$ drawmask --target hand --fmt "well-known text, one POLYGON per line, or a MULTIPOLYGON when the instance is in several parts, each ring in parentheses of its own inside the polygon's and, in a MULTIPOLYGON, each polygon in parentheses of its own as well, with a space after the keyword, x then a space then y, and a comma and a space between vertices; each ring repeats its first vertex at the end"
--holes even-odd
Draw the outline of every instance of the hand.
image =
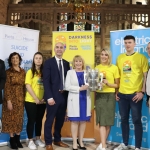
POLYGON ((54 100, 55 99, 49 99, 48 102, 49 105, 53 105, 56 104, 54 100))
POLYGON ((41 101, 40 99, 40 104, 45 104, 43 103, 45 102, 43 98, 41 101))
POLYGON ((131 99, 137 103, 138 101, 142 100, 143 96, 144 96, 142 92, 137 92, 136 95, 131 99))
POLYGON ((83 85, 80 87, 80 91, 83 91, 88 89, 90 87, 87 85, 83 85))
POLYGON ((120 99, 118 96, 118 91, 115 96, 116 96, 116 101, 119 101, 120 99))
POLYGON ((108 81, 105 79, 103 79, 103 83, 106 85, 108 85, 108 81))
POLYGON ((11 101, 9 101, 11 100, 7 101, 7 106, 8 110, 11 110, 9 111, 13 110, 13 107, 11 101))
POLYGON ((40 100, 38 99, 36 99, 35 102, 36 104, 40 104, 40 100))

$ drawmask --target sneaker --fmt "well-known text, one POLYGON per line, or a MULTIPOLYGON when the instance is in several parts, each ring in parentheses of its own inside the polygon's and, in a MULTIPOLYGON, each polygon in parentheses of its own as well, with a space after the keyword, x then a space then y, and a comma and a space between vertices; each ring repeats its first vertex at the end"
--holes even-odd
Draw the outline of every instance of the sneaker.
POLYGON ((36 140, 35 143, 36 145, 41 147, 44 148, 45 147, 45 143, 40 139, 36 140))
MULTIPOLYGON (((101 150, 102 148, 102 143, 100 143, 98 147, 97 146, 96 150, 101 150)), ((106 147, 107 149, 107 144, 106 147)))
POLYGON ((30 140, 28 146, 29 149, 33 150, 37 149, 36 146, 32 140, 30 140))
POLYGON ((117 147, 113 149, 116 150, 121 150, 128 149, 127 145, 126 147, 124 143, 122 143, 117 147))
POLYGON ((135 148, 135 150, 142 150, 139 148, 135 148))

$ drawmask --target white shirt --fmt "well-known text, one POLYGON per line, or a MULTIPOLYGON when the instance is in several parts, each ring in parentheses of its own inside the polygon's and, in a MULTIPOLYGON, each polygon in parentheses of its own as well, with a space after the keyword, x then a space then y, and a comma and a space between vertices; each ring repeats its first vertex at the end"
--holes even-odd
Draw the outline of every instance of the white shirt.
POLYGON ((58 58, 55 56, 55 57, 58 67, 59 70, 59 60, 61 60, 62 69, 63 81, 63 90, 64 88, 64 71, 63 60, 58 58))

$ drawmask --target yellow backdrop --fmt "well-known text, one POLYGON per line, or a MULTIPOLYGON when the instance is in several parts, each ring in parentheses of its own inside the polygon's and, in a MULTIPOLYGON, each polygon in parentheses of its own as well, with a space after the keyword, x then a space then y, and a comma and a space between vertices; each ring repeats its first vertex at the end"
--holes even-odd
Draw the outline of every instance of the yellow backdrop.
MULTIPOLYGON (((59 41, 64 43, 65 47, 65 53, 63 54, 63 58, 68 61, 70 62, 70 68, 72 65, 71 66, 73 58, 76 55, 81 55, 85 61, 86 67, 86 69, 90 68, 94 68, 95 58, 95 33, 91 31, 85 32, 75 32, 71 31, 73 32, 53 32, 53 51, 54 49, 55 43, 57 43, 59 41)), ((87 125, 84 138, 94 138, 94 93, 91 93, 92 101, 92 109, 91 107, 92 116, 90 122, 87 122, 87 125)), ((70 124, 71 123, 66 120, 63 127, 62 132, 62 137, 71 137, 70 124)), ((53 57, 54 56, 54 52, 52 52, 53 57)))

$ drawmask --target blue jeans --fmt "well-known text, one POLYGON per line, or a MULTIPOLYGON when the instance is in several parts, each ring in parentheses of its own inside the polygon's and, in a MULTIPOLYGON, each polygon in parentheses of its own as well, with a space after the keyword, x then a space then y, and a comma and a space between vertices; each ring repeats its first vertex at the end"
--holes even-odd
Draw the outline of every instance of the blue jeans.
POLYGON ((137 103, 132 100, 132 99, 136 94, 137 93, 130 94, 126 94, 118 93, 118 97, 121 99, 118 101, 119 106, 119 110, 121 118, 121 124, 122 132, 123 142, 126 146, 128 145, 129 133, 129 116, 130 110, 131 108, 132 121, 134 125, 135 139, 135 146, 136 148, 140 148, 141 147, 142 137, 143 130, 142 127, 141 116, 142 104, 142 100, 137 102, 137 103))

